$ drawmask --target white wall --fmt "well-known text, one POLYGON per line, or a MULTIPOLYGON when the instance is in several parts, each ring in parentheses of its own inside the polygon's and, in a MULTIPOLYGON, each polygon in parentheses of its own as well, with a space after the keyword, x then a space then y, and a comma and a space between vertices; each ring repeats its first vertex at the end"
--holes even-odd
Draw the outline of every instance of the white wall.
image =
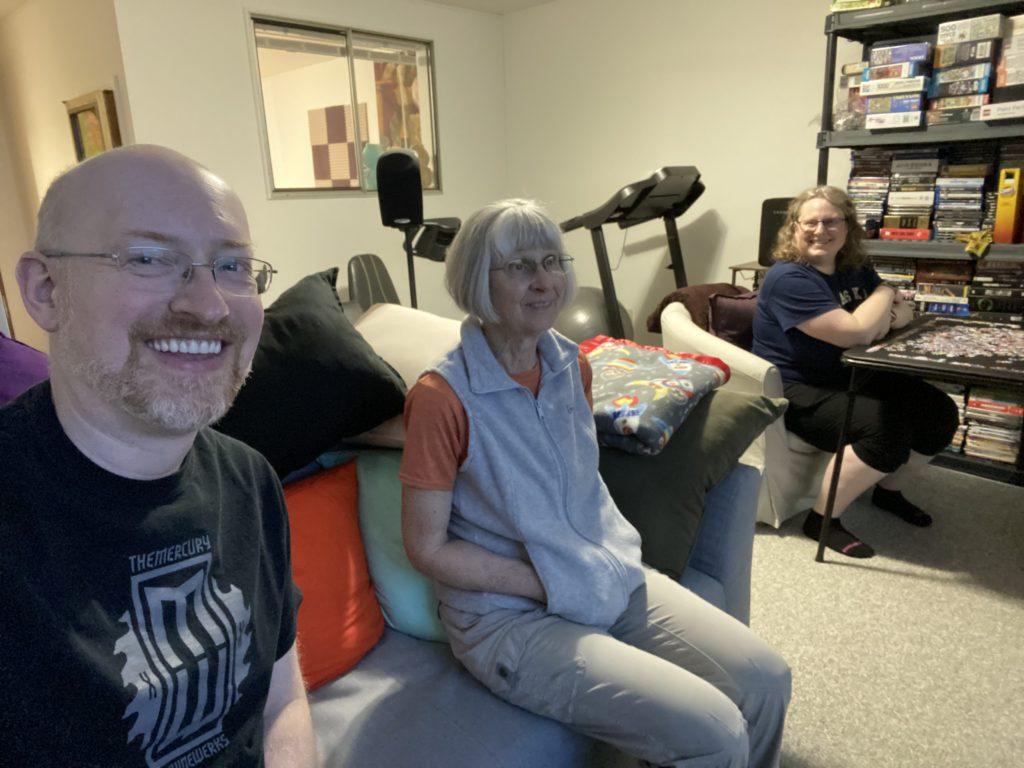
MULTIPOLYGON (((427 216, 464 216, 483 203, 513 194, 545 200, 558 221, 597 206, 623 185, 663 165, 690 164, 699 167, 709 190, 679 222, 690 283, 728 279, 728 264, 755 259, 761 199, 794 192, 814 182, 827 1, 673 0, 560 0, 502 17, 411 0, 364 0, 342 4, 327 0, 267 0, 249 7, 240 0, 31 0, 0 22, 0 83, 21 212, 5 207, 0 224, 20 215, 23 226, 4 226, 0 266, 10 295, 15 257, 32 236, 31 218, 49 178, 74 161, 62 100, 122 80, 119 104, 123 131, 137 140, 173 146, 212 168, 236 188, 248 209, 257 248, 281 270, 270 298, 311 271, 345 264, 354 253, 375 252, 384 258, 404 300, 407 284, 400 234, 381 227, 375 194, 357 193, 269 200, 266 192, 245 11, 430 39, 435 42, 443 192, 426 194, 427 216)), ((660 221, 627 231, 628 243, 615 281, 639 334, 647 314, 673 285, 660 221)), ((420 307, 451 316, 459 314, 443 291, 441 265, 417 259, 420 307)), ((585 284, 598 285, 589 236, 578 232, 568 238, 585 284)), ((31 343, 41 342, 15 300, 15 329, 31 343)), ((832 182, 843 183, 848 164, 845 152, 832 152, 832 182)), ((618 259, 624 233, 611 227, 606 232, 613 263, 618 259)), ((0 204, 12 196, 10 185, 0 184, 0 204)), ((851 46, 839 60, 857 58, 851 46)))
POLYGON ((7 152, 0 148, 0 177, 11 167, 14 184, 0 181, 0 224, 4 231, 0 239, 0 270, 11 306, 16 337, 34 346, 47 348, 46 336, 25 313, 14 280, 14 264, 34 237, 34 216, 40 200, 51 179, 76 161, 64 101, 94 90, 114 89, 123 135, 132 135, 127 112, 119 87, 123 74, 112 0, 30 0, 0 20, 0 108, 7 131, 7 152), (22 226, 10 223, 20 215, 22 226))
MULTIPOLYGON (((475 208, 503 195, 507 187, 501 17, 407 0, 338 3, 331 0, 264 0, 257 5, 235 0, 180 0, 114 0, 136 140, 169 145, 208 166, 234 186, 246 207, 258 253, 280 269, 269 299, 308 273, 335 265, 344 269, 351 255, 373 251, 384 259, 404 301, 407 295, 406 269, 399 232, 381 227, 376 195, 365 193, 269 200, 266 192, 244 11, 433 40, 435 44, 443 192, 425 194, 425 211, 428 216, 465 216, 475 208)), ((419 307, 450 316, 458 314, 443 289, 441 265, 416 259, 419 307)))
MULTIPOLYGON (((825 47, 824 23, 829 0, 632 0, 559 0, 504 17, 509 193, 542 199, 558 221, 597 207, 621 187, 668 165, 697 165, 708 190, 678 222, 689 284, 729 280, 728 265, 756 260, 761 200, 795 193, 815 182, 825 47)), ((615 279, 619 298, 633 316, 637 338, 646 338, 645 319, 663 295, 674 289, 663 223, 657 220, 626 231, 627 246, 615 279)), ((599 285, 589 233, 581 230, 567 236, 569 249, 576 257, 582 284, 599 285)), ((847 152, 832 152, 831 181, 844 185, 849 166, 847 152)), ((623 246, 623 230, 604 228, 613 267, 623 246)), ((839 61, 857 60, 860 48, 844 48, 839 61)))
POLYGON ((17 183, 9 139, 8 115, 5 109, 0 109, 0 281, 3 285, 13 328, 11 334, 21 338, 34 335, 29 328, 36 328, 22 306, 14 276, 14 266, 18 256, 25 250, 31 241, 27 228, 27 218, 17 183))

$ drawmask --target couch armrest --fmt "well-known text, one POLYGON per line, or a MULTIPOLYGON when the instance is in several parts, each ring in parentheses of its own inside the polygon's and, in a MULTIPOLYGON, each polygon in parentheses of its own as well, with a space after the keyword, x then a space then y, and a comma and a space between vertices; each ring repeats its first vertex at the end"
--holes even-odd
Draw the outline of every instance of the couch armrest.
POLYGON ((774 365, 741 348, 714 336, 693 323, 689 313, 681 303, 673 302, 664 309, 661 315, 663 342, 666 350, 708 355, 720 358, 729 366, 731 373, 730 381, 724 386, 737 391, 774 397, 783 397, 781 376, 774 365))
POLYGON ((761 485, 761 473, 753 467, 739 464, 707 494, 704 512, 694 547, 680 582, 690 589, 749 626, 752 553, 759 493, 761 485))

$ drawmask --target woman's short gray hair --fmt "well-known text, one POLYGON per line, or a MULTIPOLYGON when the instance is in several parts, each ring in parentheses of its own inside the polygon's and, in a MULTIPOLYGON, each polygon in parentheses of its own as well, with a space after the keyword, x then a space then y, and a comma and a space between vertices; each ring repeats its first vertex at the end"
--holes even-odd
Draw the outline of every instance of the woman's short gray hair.
MULTIPOLYGON (((448 251, 445 280, 448 291, 458 306, 464 311, 484 323, 496 323, 500 321, 493 307, 490 295, 489 271, 496 261, 505 260, 524 250, 538 249, 563 254, 564 249, 560 228, 535 201, 522 199, 508 199, 492 203, 472 213, 463 224, 448 251)), ((566 271, 566 286, 561 298, 562 308, 572 301, 577 287, 575 275, 570 264, 566 271)))

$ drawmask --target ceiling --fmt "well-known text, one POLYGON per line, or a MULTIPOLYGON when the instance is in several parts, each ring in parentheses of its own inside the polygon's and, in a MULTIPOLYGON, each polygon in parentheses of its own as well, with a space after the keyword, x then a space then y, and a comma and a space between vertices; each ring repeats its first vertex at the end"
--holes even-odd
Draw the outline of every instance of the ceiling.
MULTIPOLYGON (((545 4, 553 0, 427 0, 431 2, 452 6, 457 6, 490 13, 503 14, 545 4)), ((9 0, 0 0, 1 3, 9 0)))
MULTIPOLYGON (((452 6, 456 6, 498 14, 502 14, 544 4, 553 0, 427 0, 431 2, 452 6)), ((0 0, 0 18, 3 18, 26 0, 0 0)))

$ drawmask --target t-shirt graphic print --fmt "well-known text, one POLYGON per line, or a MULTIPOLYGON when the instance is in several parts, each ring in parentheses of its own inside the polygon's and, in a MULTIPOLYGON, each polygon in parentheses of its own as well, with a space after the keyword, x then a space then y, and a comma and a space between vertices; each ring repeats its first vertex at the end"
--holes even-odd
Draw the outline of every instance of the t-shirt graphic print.
POLYGON ((249 608, 241 590, 230 585, 220 590, 212 577, 212 549, 208 535, 202 535, 173 546, 131 557, 130 609, 120 618, 127 631, 116 641, 115 652, 126 657, 121 674, 124 685, 136 691, 123 716, 135 719, 127 736, 129 743, 138 740, 150 768, 183 768, 197 765, 225 749, 229 743, 223 732, 223 718, 240 697, 240 686, 250 669, 245 660, 252 637, 249 608))

